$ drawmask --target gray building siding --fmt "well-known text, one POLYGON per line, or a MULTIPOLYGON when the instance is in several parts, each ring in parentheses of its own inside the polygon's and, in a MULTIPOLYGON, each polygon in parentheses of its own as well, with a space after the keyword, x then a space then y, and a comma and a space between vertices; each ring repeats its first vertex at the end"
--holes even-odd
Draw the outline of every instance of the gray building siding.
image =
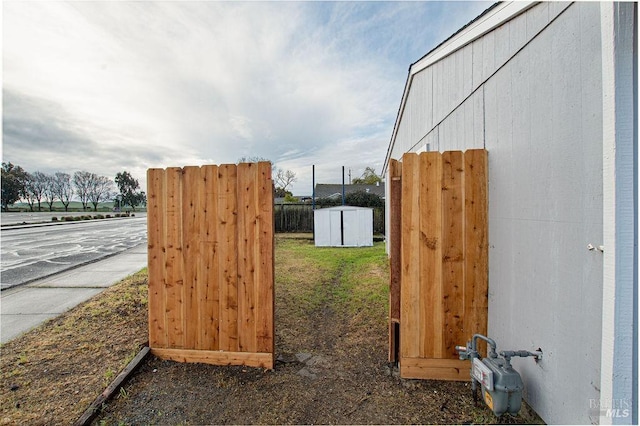
MULTIPOLYGON (((490 183, 489 190, 490 256, 489 332, 505 347, 543 348, 545 360, 538 364, 521 360, 514 362, 527 384, 525 398, 548 423, 598 423, 599 411, 590 409, 590 400, 599 401, 602 292, 602 253, 587 250, 588 244, 602 245, 602 121, 600 33, 591 26, 599 26, 599 4, 581 4, 572 6, 484 85, 486 146, 489 153, 490 183)), ((441 141, 440 149, 446 149, 446 141, 441 141)))
POLYGON ((524 377, 526 399, 547 423, 598 423, 600 412, 591 408, 590 401, 599 401, 602 322, 603 255, 599 250, 587 250, 588 245, 600 246, 603 237, 602 66, 600 23, 600 5, 596 3, 540 3, 453 53, 428 66, 413 76, 397 126, 389 157, 400 159, 403 153, 428 149, 438 151, 486 148, 489 153, 489 332, 502 349, 542 349, 545 357, 537 365, 532 359, 514 360, 514 365, 524 377))

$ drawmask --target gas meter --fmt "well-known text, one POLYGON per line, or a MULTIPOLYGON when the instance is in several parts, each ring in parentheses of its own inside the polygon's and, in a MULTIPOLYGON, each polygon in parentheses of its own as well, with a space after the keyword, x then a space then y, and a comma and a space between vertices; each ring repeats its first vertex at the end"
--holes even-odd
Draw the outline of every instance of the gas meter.
POLYGON ((511 367, 510 359, 515 356, 522 357, 532 356, 538 361, 542 356, 542 350, 532 352, 526 351, 500 351, 500 358, 496 352, 496 344, 494 340, 480 334, 475 334, 466 346, 455 346, 461 360, 471 360, 471 378, 474 401, 477 401, 477 384, 480 384, 482 397, 487 406, 498 416, 507 413, 514 415, 518 413, 521 407, 521 398, 524 385, 518 372, 511 367), (489 357, 481 358, 477 350, 477 339, 481 339, 487 342, 489 346, 489 357))

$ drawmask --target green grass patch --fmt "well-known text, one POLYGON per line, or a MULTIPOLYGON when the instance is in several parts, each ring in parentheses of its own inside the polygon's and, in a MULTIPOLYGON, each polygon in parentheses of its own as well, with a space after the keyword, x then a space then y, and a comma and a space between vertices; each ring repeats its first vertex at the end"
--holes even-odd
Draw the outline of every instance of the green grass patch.
POLYGON ((327 306, 340 313, 355 314, 364 312, 385 320, 388 306, 388 262, 383 242, 377 242, 371 247, 344 248, 328 247, 315 247, 313 239, 288 238, 287 234, 278 234, 276 246, 276 289, 287 293, 287 298, 302 311, 311 311, 327 306))

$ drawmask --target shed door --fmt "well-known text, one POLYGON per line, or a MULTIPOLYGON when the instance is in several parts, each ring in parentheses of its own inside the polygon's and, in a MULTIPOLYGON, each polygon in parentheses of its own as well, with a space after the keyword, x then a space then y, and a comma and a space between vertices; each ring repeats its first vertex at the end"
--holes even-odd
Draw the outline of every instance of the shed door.
POLYGON ((354 246, 358 246, 359 239, 358 230, 359 232, 358 223, 359 219, 358 215, 358 211, 354 209, 355 210, 343 210, 343 225, 344 245, 353 247, 354 246))
POLYGON ((341 214, 341 210, 330 210, 330 230, 331 246, 341 246, 342 244, 341 214))

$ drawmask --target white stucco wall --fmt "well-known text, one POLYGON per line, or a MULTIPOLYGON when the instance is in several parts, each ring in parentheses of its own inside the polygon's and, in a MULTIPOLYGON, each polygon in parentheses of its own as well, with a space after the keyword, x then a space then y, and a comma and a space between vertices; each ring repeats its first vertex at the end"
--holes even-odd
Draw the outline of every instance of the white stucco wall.
POLYGON ((400 159, 403 153, 421 151, 429 143, 429 149, 438 151, 486 148, 489 154, 489 333, 502 349, 544 350, 543 360, 537 364, 531 359, 516 359, 512 362, 525 381, 525 399, 548 424, 599 423, 600 411, 592 405, 600 399, 602 321, 603 252, 586 248, 603 245, 603 157, 601 13, 600 3, 540 3, 412 77, 389 157, 400 159))

